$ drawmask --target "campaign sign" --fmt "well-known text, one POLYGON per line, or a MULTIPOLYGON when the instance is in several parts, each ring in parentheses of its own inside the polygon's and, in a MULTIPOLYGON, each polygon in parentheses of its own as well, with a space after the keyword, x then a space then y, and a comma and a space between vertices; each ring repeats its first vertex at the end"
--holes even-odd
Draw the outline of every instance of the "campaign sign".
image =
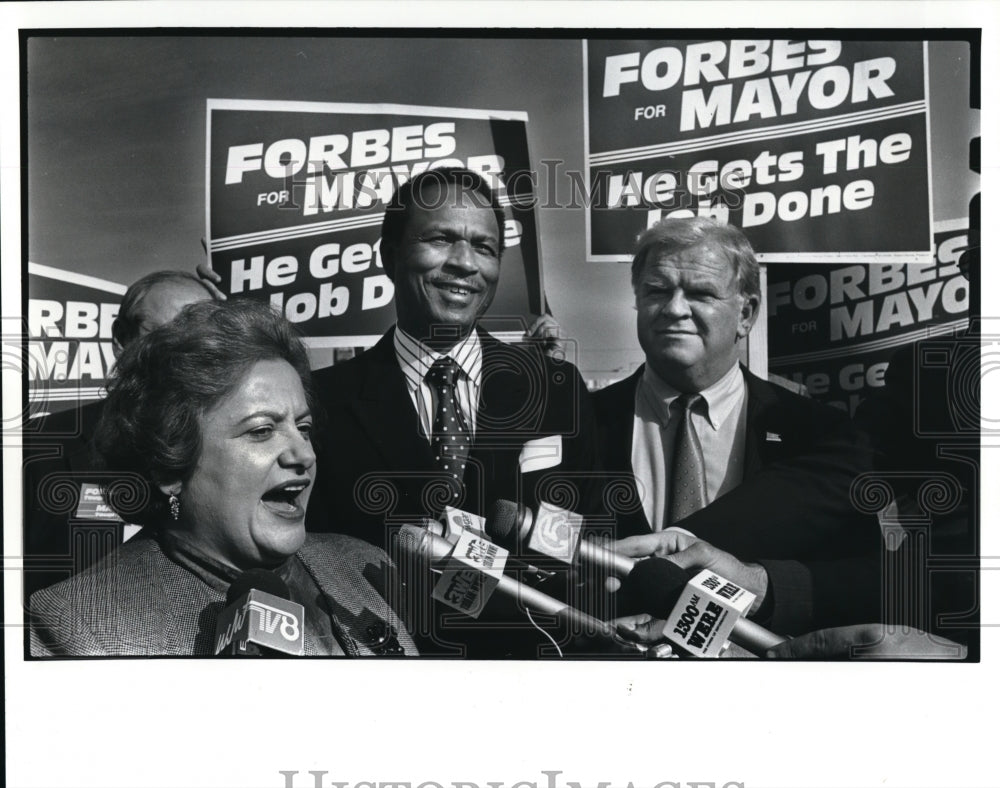
POLYGON ((27 337, 24 343, 30 415, 58 412, 101 397, 114 361, 112 346, 112 326, 118 312, 125 285, 65 270, 28 262, 28 288, 27 337))
POLYGON ((92 520, 105 520, 113 522, 122 522, 121 518, 107 503, 99 484, 81 482, 79 502, 74 515, 75 519, 92 520))
POLYGON ((650 41, 592 40, 584 43, 586 152, 588 260, 628 260, 637 235, 664 217, 709 216, 742 228, 763 262, 905 260, 914 262, 931 261, 931 214, 924 43, 820 40, 728 40, 650 41))
POLYGON ((857 405, 883 384, 886 370, 896 350, 923 338, 956 336, 967 328, 969 312, 969 281, 959 268, 959 258, 968 246, 968 221, 939 222, 935 227, 936 259, 927 262, 836 265, 794 264, 769 267, 768 276, 769 371, 806 386, 811 397, 854 414, 857 405))
POLYGON ((506 245, 496 297, 489 315, 508 318, 542 313, 542 296, 534 202, 534 185, 529 166, 525 113, 378 104, 343 104, 271 101, 208 100, 207 143, 207 247, 212 268, 221 275, 224 292, 268 301, 300 328, 314 348, 372 344, 394 321, 393 284, 386 275, 380 253, 380 229, 384 210, 396 187, 423 170, 440 167, 464 167, 481 173, 498 196, 506 215, 503 231, 506 245))

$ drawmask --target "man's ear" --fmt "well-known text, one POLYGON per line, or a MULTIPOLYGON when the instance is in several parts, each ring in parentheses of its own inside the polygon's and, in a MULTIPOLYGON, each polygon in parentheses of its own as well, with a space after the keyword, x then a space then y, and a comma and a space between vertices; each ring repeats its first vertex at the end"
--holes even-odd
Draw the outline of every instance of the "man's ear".
POLYGON ((759 314, 760 304, 760 295, 745 293, 740 295, 741 303, 737 333, 738 338, 743 338, 747 336, 755 323, 759 314))

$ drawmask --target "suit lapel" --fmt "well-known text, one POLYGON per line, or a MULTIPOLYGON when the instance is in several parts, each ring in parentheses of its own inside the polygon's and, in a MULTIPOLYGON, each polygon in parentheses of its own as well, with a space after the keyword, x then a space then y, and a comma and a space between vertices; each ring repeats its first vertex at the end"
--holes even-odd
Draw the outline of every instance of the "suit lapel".
POLYGON ((744 479, 749 479, 761 470, 764 464, 764 452, 768 425, 767 416, 776 402, 776 398, 768 383, 752 374, 741 364, 741 368, 747 387, 747 421, 745 439, 744 470, 744 479))
POLYGON ((367 355, 356 402, 352 403, 353 412, 370 443, 380 455, 387 470, 421 471, 433 468, 431 451, 428 441, 421 433, 418 418, 408 391, 403 373, 397 361, 393 344, 393 332, 389 331, 367 355))
POLYGON ((332 629, 335 637, 347 656, 355 657, 364 654, 370 654, 370 650, 358 642, 349 627, 335 613, 339 608, 337 598, 348 598, 359 592, 354 588, 344 584, 340 572, 328 571, 329 563, 320 552, 318 554, 308 537, 297 556, 325 598, 332 629))
POLYGON ((516 354, 512 351, 508 352, 503 344, 480 329, 479 333, 483 355, 483 376, 477 412, 476 443, 489 443, 508 436, 511 425, 522 431, 528 419, 538 416, 543 409, 544 402, 539 403, 539 407, 530 413, 523 412, 529 403, 528 388, 531 377, 535 377, 518 368, 525 354, 516 354))
POLYGON ((632 466, 632 452, 634 425, 636 389, 644 371, 643 364, 615 392, 615 396, 606 415, 605 422, 606 448, 608 453, 607 462, 609 468, 626 468, 630 474, 634 473, 632 466))
POLYGON ((464 478, 466 493, 462 509, 483 514, 492 502, 485 499, 488 490, 493 498, 503 495, 512 496, 499 481, 514 478, 514 468, 518 455, 511 446, 519 440, 511 435, 511 425, 522 430, 526 418, 539 417, 541 407, 529 414, 522 412, 528 400, 528 376, 519 371, 515 360, 521 356, 508 355, 509 350, 502 343, 483 331, 479 330, 483 356, 482 377, 477 411, 475 435, 464 478))
MULTIPOLYGON (((599 404, 599 416, 598 420, 605 467, 614 471, 607 476, 606 485, 626 485, 626 496, 621 496, 624 501, 640 501, 632 463, 632 450, 634 427, 636 389, 644 371, 644 364, 628 378, 599 393, 595 402, 599 404)), ((631 515, 615 512, 618 522, 617 537, 646 533, 652 529, 640 504, 631 515)))

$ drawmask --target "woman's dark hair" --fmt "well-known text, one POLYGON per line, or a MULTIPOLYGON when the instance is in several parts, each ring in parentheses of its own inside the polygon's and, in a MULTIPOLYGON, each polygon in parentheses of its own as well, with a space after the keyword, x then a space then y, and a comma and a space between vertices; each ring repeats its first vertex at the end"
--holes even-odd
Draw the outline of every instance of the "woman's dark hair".
POLYGON ((127 522, 143 525, 160 524, 166 514, 166 499, 156 484, 188 480, 201 453, 200 417, 237 388, 249 370, 256 362, 275 359, 287 361, 299 374, 311 412, 317 413, 307 353, 295 329, 267 304, 243 299, 233 299, 223 302, 207 301, 188 305, 171 322, 129 343, 118 360, 94 439, 96 457, 112 481, 104 486, 109 505, 127 522), (141 477, 148 489, 140 490, 113 481, 119 473, 123 479, 141 477))

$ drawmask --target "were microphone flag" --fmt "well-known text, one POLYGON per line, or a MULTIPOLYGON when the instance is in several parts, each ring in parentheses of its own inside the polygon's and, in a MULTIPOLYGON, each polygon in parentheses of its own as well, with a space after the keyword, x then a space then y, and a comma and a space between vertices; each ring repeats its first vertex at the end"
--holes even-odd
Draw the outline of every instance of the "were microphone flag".
POLYGON ((755 599, 754 594, 709 570, 705 569, 690 579, 667 619, 663 631, 668 639, 698 657, 717 657, 723 650, 739 620, 746 614, 755 599))

